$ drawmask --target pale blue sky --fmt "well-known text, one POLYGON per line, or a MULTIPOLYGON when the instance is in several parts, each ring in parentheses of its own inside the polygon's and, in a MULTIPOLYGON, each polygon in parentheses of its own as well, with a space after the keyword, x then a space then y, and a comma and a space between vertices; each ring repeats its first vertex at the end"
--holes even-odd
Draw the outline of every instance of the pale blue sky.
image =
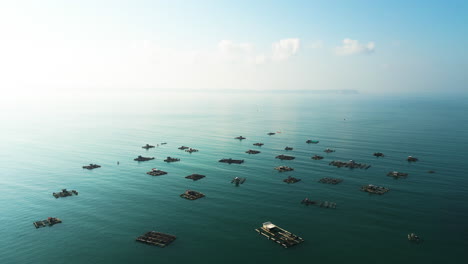
POLYGON ((468 1, 213 1, 169 1, 13 1, 0 3, 0 72, 5 77, 0 80, 2 90, 39 90, 52 89, 80 91, 105 89, 128 90, 139 88, 152 89, 245 89, 263 90, 310 89, 356 89, 366 93, 397 92, 463 92, 467 90, 468 60, 466 49, 468 42, 468 1))

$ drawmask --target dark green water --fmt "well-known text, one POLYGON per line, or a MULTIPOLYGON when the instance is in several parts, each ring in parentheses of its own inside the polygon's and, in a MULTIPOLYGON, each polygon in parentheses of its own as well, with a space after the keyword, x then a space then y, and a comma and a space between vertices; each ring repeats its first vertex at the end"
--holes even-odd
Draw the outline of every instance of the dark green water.
POLYGON ((7 109, 1 114, 0 167, 0 263, 244 263, 291 263, 295 261, 321 263, 427 263, 462 262, 467 260, 468 212, 467 156, 468 106, 462 99, 442 98, 365 97, 358 95, 332 95, 238 94, 220 95, 198 94, 181 97, 169 94, 144 98, 108 99, 99 98, 7 109), (265 221, 270 221, 304 238, 306 242, 296 247, 284 249, 253 231, 265 221), (174 234, 178 239, 165 249, 134 242, 136 237, 151 230, 174 234), (368 170, 338 168, 327 165, 331 160, 351 160, 372 165, 368 170), (300 201, 304 198, 337 202, 337 209, 301 206, 300 201), (31 223, 49 216, 60 217, 64 222, 49 228, 35 229, 31 223), (363 184, 373 184, 390 188, 390 192, 382 196, 370 195, 359 190, 363 184), (179 197, 187 188, 206 193, 205 198, 190 202, 179 197), (80 196, 56 199, 50 194, 63 188, 76 189, 80 196), (328 185, 317 182, 322 177, 336 177, 345 179, 340 185, 328 185), (410 173, 408 178, 395 180, 385 174, 394 170, 410 173), (217 163, 223 157, 245 159, 242 165, 217 163), (167 175, 154 177, 144 174, 153 167, 168 171, 167 175), (410 243, 406 237, 412 231, 425 239, 421 244, 410 243), (272 168, 281 165, 294 166, 295 172, 279 173, 272 168), (194 182, 183 177, 193 173, 205 174, 207 178, 194 182), (132 160, 138 155, 155 156, 156 160, 140 163, 132 160), (248 178, 242 186, 236 187, 229 182, 236 176, 248 178), (191 154, 176 149, 182 145, 198 148, 199 152, 191 154), (296 160, 282 162, 274 157, 280 154, 294 155, 296 160), (281 181, 289 175, 303 179, 295 185, 281 181), (91 162, 103 167, 90 172, 80 167, 91 162), (162 142, 169 143, 147 151, 140 147, 147 143, 155 145, 162 142), (162 160, 167 156, 179 157, 181 162, 168 164, 162 160), (259 149, 262 153, 255 155, 245 154, 247 149, 259 149), (371 155, 378 150, 386 154, 385 158, 376 158, 371 155), (406 161, 408 154, 421 160, 411 164, 406 161), (320 161, 311 160, 315 153, 326 157, 320 161), (308 139, 321 140, 317 145, 304 143, 308 139), (324 148, 336 149, 335 153, 325 154, 324 148), (247 140, 239 141, 233 137, 244 135, 247 140), (266 143, 260 148, 251 145, 256 142, 266 143), (294 147, 294 151, 283 151, 286 146, 294 147), (268 137, 270 131, 283 133, 268 137))

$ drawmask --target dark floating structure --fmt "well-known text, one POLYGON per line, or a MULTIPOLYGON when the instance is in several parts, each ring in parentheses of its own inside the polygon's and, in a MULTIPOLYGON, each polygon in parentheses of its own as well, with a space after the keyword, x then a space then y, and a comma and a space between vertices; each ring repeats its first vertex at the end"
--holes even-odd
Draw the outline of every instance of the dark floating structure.
POLYGON ((422 241, 421 240, 419 236, 414 233, 410 233, 409 235, 408 233, 408 240, 412 242, 418 243, 422 241))
POLYGON ((241 140, 246 139, 246 138, 242 136, 237 136, 239 137, 235 137, 235 139, 241 140))
POLYGON ((289 176, 287 176, 289 177, 283 180, 283 181, 289 184, 294 183, 301 181, 301 179, 296 178, 289 176))
POLYGON ((167 163, 173 162, 177 162, 181 160, 177 158, 173 158, 168 156, 164 161, 165 162, 169 162, 167 163))
POLYGON ((321 160, 325 157, 319 155, 315 155, 311 158, 314 160, 321 160))
POLYGON ((53 195, 55 198, 71 196, 76 195, 78 195, 78 192, 75 190, 68 191, 67 189, 62 189, 62 191, 57 193, 54 192, 53 195))
POLYGON ((337 178, 330 178, 326 177, 319 180, 320 183, 332 184, 335 185, 340 183, 344 180, 337 178))
POLYGON ((206 196, 202 193, 195 191, 191 190, 186 190, 182 195, 181 193, 180 197, 190 200, 194 200, 205 197, 206 196))
POLYGON ((264 145, 264 143, 256 143, 252 144, 255 146, 259 146, 260 147, 264 145))
POLYGON ((162 247, 164 247, 168 245, 173 242, 176 238, 176 236, 171 235, 153 231, 149 231, 151 232, 148 232, 143 235, 136 238, 136 241, 147 244, 162 247))
POLYGON ((389 189, 384 187, 381 187, 370 184, 366 185, 361 187, 361 191, 367 192, 373 194, 377 194, 381 195, 389 191, 389 189))
POLYGON ((410 156, 408 156, 407 159, 408 162, 415 162, 419 160, 418 158, 410 156))
POLYGON ((309 144, 317 144, 320 142, 317 140, 307 140, 306 143, 309 144))
POLYGON ((291 147, 286 146, 285 149, 287 151, 291 151, 294 149, 291 147))
POLYGON ((144 146, 142 146, 142 148, 147 149, 147 150, 151 148, 154 148, 155 146, 147 144, 144 146))
POLYGON ((308 198, 306 198, 302 200, 301 203, 302 204, 304 204, 308 206, 309 205, 315 205, 319 202, 315 201, 313 201, 308 198))
POLYGON ((147 161, 155 159, 154 157, 147 157, 139 156, 133 160, 141 162, 143 161, 147 161))
POLYGON ((434 170, 430 170, 428 171, 427 172, 427 173, 431 173, 432 174, 436 172, 434 170))
POLYGON ((283 155, 279 155, 274 158, 276 158, 282 160, 292 160, 296 158, 293 156, 283 155))
POLYGON ((324 152, 329 153, 335 152, 336 151, 329 148, 328 148, 324 150, 324 152))
POLYGON ((407 177, 408 175, 408 173, 404 173, 396 171, 392 171, 388 173, 387 172, 387 176, 391 176, 395 178, 407 177))
POLYGON ((177 149, 181 150, 185 150, 190 148, 186 146, 182 146, 177 149))
POLYGON ((380 152, 376 152, 372 154, 374 155, 372 156, 379 157, 384 157, 384 154, 380 152))
POLYGON ((159 176, 167 174, 167 172, 154 168, 150 171, 146 173, 149 175, 154 176, 159 176))
POLYGON ((355 161, 351 160, 349 162, 335 161, 330 162, 329 165, 331 165, 335 166, 339 168, 344 167, 352 169, 356 168, 361 169, 366 169, 366 170, 372 166, 370 165, 353 162, 355 161))
POLYGON ((267 133, 267 135, 271 135, 269 136, 274 135, 277 133, 271 132, 267 133))
POLYGON ((306 198, 301 201, 301 204, 304 204, 308 206, 311 205, 316 205, 323 208, 329 208, 336 209, 336 205, 337 206, 335 202, 323 201, 315 201, 308 199, 310 198, 306 198))
POLYGON ((168 143, 166 142, 163 142, 159 144, 163 145, 166 145, 168 143))
POLYGON ((62 222, 59 218, 53 217, 49 217, 45 220, 33 222, 34 226, 37 228, 49 226, 52 226, 59 223, 63 223, 62 222))
POLYGON ((277 243, 281 245, 285 248, 291 247, 301 243, 304 242, 304 239, 281 228, 275 225, 270 222, 266 222, 264 223, 263 223, 262 227, 255 229, 258 233, 266 237, 267 239, 277 243))
POLYGON ((231 182, 232 184, 233 182, 236 186, 240 186, 239 185, 244 183, 246 180, 246 178, 235 177, 231 182))
POLYGON ((185 177, 185 178, 189 179, 193 179, 191 180, 195 181, 199 180, 207 176, 199 174, 192 174, 190 175, 185 177))
POLYGON ((91 170, 96 168, 100 168, 102 166, 95 164, 91 164, 84 166, 81 168, 91 170))
POLYGON ((249 150, 247 151, 246 152, 246 153, 251 154, 257 154, 262 152, 255 150, 249 150))
POLYGON ((198 149, 190 148, 188 149, 186 149, 185 152, 191 153, 200 151, 198 149))
POLYGON ((234 163, 236 164, 240 164, 244 162, 244 160, 237 160, 229 158, 230 159, 223 159, 219 160, 219 162, 231 164, 234 163))
POLYGON ((285 166, 279 166, 274 169, 278 170, 280 172, 292 171, 295 170, 291 167, 285 166))

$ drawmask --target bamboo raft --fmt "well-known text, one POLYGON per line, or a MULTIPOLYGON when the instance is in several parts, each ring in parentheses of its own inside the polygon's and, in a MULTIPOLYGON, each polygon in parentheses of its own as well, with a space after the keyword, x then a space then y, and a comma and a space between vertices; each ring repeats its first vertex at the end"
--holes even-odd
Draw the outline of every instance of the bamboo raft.
POLYGON ((142 146, 142 148, 147 149, 147 150, 151 148, 154 148, 156 146, 147 144, 144 146, 142 146))
POLYGON ((185 177, 185 178, 189 179, 193 179, 191 180, 195 181, 199 180, 207 176, 199 174, 192 174, 190 175, 185 177))
POLYGON ((392 171, 388 173, 387 172, 387 176, 390 176, 396 178, 400 178, 405 177, 405 179, 408 175, 408 173, 404 173, 396 171, 392 171))
POLYGON ((320 142, 316 140, 307 140, 306 143, 309 144, 317 144, 320 142))
POLYGON ((173 158, 168 156, 168 157, 163 161, 168 163, 173 162, 177 162, 181 160, 177 158, 173 158))
POLYGON ((410 156, 408 156, 407 159, 408 162, 415 162, 419 160, 418 158, 410 156))
POLYGON ((384 187, 381 187, 370 184, 366 185, 361 187, 361 191, 367 192, 373 194, 377 194, 381 195, 389 191, 389 189, 384 187))
POLYGON ((244 162, 244 160, 236 160, 231 158, 227 159, 224 158, 224 159, 219 160, 219 162, 224 163, 233 164, 231 163, 240 164, 244 162))
POLYGON ((339 168, 344 167, 352 169, 357 168, 362 169, 366 169, 366 170, 372 166, 370 165, 353 162, 355 161, 351 160, 349 162, 337 161, 333 161, 328 164, 331 165, 335 166, 339 168))
POLYGON ((267 239, 279 244, 285 248, 291 247, 301 243, 304 242, 304 239, 281 228, 275 225, 270 222, 267 222, 263 223, 262 227, 255 229, 258 233, 266 237, 267 239))
POLYGON ((286 146, 285 149, 287 151, 291 151, 294 149, 291 147, 286 146))
POLYGON ((33 225, 37 228, 49 226, 52 226, 59 223, 63 223, 62 222, 59 218, 53 217, 48 217, 48 219, 40 221, 33 222, 33 225))
POLYGON ((283 180, 285 182, 289 184, 294 183, 296 183, 302 180, 300 179, 289 176, 287 178, 283 180))
POLYGON ((277 133, 272 132, 270 132, 268 133, 266 134, 270 136, 272 135, 275 135, 277 133))
POLYGON ((195 191, 191 190, 187 190, 182 194, 181 193, 180 197, 190 200, 194 200, 199 199, 204 197, 206 196, 202 193, 195 191))
POLYGON ((162 247, 164 247, 168 245, 173 242, 176 238, 176 236, 171 235, 153 231, 149 231, 151 232, 148 232, 143 235, 136 238, 136 241, 147 244, 162 247))
POLYGON ((154 168, 150 171, 146 173, 149 175, 154 176, 159 176, 167 174, 167 172, 154 168))
POLYGON ((384 157, 384 154, 380 152, 376 152, 372 154, 374 155, 372 156, 379 157, 384 157))
POLYGON ((181 150, 185 150, 190 148, 186 146, 182 146, 177 149, 181 150))
POLYGON ((335 152, 336 151, 329 148, 328 148, 324 150, 324 152, 329 153, 335 152))
POLYGON ((320 179, 319 182, 323 183, 336 185, 337 184, 341 183, 344 180, 337 178, 330 178, 327 177, 320 179))
POLYGON ((102 166, 95 164, 90 164, 88 165, 82 166, 83 169, 86 169, 91 170, 96 168, 100 168, 102 166))
POLYGON ((242 136, 237 136, 239 137, 235 137, 235 139, 241 140, 246 139, 246 138, 242 136))
POLYGON ((310 159, 317 160, 322 160, 324 157, 323 156, 315 155, 310 159))
POLYGON ((306 198, 300 202, 302 203, 300 204, 311 205, 316 205, 323 208, 329 208, 336 209, 336 205, 337 206, 335 202, 323 201, 313 201, 308 198, 306 198))
POLYGON ((282 160, 292 160, 296 158, 293 156, 283 155, 279 155, 274 158, 276 158, 282 160))
POLYGON ((144 161, 147 161, 155 159, 154 157, 148 157, 138 156, 138 157, 133 160, 136 161, 140 162, 144 161))
POLYGON ((67 189, 62 189, 62 191, 57 193, 54 192, 53 195, 55 198, 71 196, 76 195, 78 195, 78 192, 75 190, 68 191, 67 189))
POLYGON ((252 144, 255 146, 259 146, 260 147, 264 145, 264 143, 256 143, 252 144))
POLYGON ((246 178, 242 178, 236 177, 230 182, 233 183, 237 186, 239 186, 239 185, 244 183, 246 180, 246 178))
POLYGON ((262 152, 255 150, 254 150, 249 150, 245 152, 248 154, 257 154, 262 152))
POLYGON ((292 171, 295 170, 291 167, 285 166, 279 166, 274 169, 277 170, 280 172, 292 171))
POLYGON ((188 149, 186 149, 185 152, 191 153, 200 151, 198 149, 190 148, 188 149))

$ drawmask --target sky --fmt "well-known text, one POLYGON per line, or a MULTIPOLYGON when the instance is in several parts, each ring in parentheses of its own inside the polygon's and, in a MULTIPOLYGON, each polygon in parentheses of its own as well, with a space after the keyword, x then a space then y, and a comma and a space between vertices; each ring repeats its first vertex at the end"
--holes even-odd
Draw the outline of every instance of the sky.
POLYGON ((468 91, 468 1, 311 1, 265 1, 224 0, 110 1, 56 1, 52 0, 30 1, 0 1, 0 91, 3 97, 34 94, 47 96, 59 93, 82 94, 116 92, 130 93, 137 91, 274 91, 354 90, 364 93, 464 93, 468 91))

